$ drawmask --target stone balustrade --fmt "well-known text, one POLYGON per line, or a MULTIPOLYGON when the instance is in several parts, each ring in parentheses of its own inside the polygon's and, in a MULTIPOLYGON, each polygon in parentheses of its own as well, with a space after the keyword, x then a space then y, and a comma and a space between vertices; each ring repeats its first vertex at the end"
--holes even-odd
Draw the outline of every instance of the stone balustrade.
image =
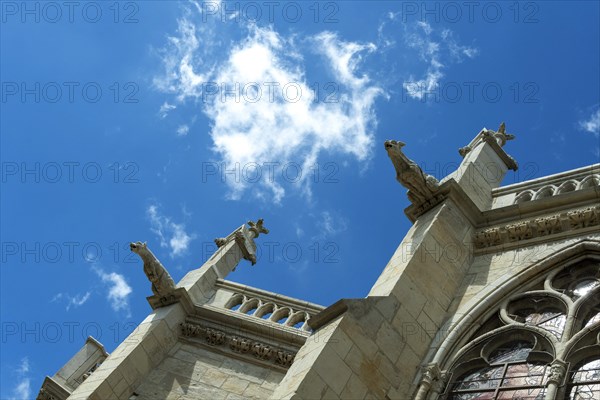
POLYGON ((515 204, 519 204, 551 197, 581 190, 593 188, 600 190, 600 164, 594 165, 569 171, 542 179, 538 179, 502 187, 493 191, 493 195, 494 199, 492 208, 499 208, 515 204))
POLYGON ((224 280, 219 280, 216 285, 218 291, 210 305, 221 307, 232 311, 236 313, 254 317, 275 325, 297 329, 303 332, 311 332, 307 323, 310 318, 325 308, 322 306, 266 291, 224 280))

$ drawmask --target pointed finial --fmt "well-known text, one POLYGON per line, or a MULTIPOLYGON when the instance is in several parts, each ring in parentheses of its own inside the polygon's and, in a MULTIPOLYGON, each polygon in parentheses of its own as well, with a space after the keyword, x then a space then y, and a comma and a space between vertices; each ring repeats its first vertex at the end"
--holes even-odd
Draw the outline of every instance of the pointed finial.
POLYGON ((267 234, 269 233, 269 230, 264 227, 264 221, 263 219, 259 219, 256 223, 252 221, 248 221, 248 225, 250 226, 249 231, 254 233, 254 238, 258 237, 260 233, 267 234))

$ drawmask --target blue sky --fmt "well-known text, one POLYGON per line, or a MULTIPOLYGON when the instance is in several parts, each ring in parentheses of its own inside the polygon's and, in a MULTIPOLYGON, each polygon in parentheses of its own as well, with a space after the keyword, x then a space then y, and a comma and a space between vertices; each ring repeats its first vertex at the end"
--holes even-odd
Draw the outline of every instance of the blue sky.
POLYGON ((129 241, 145 240, 177 282, 187 271, 199 267, 215 249, 212 239, 224 236, 249 219, 263 218, 271 233, 259 239, 259 261, 254 267, 245 262, 227 279, 325 305, 341 298, 365 297, 410 225, 402 211, 409 203, 382 145, 386 139, 403 140, 406 154, 439 179, 451 172, 460 160, 457 149, 469 143, 482 127, 495 128, 503 121, 517 138, 504 148, 520 163, 520 171, 507 173, 505 185, 597 162, 600 157, 599 2, 480 2, 470 8, 462 3, 369 1, 321 2, 81 2, 77 4, 3 1, 1 5, 1 157, 2 161, 1 226, 1 399, 34 398, 45 375, 53 375, 82 345, 88 334, 97 337, 111 352, 151 310, 144 298, 152 293, 139 261, 127 250, 129 241))

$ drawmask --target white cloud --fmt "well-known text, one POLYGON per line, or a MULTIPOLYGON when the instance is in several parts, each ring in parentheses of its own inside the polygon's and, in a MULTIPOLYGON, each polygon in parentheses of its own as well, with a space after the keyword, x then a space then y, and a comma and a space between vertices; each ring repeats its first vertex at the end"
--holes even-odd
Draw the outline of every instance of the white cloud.
POLYGON ((197 35, 200 28, 210 33, 209 24, 197 26, 186 18, 179 21, 178 37, 170 39, 171 49, 162 53, 166 74, 154 80, 158 89, 176 94, 179 102, 189 98, 195 100, 202 99, 203 111, 211 120, 211 135, 214 150, 228 168, 273 162, 285 165, 290 162, 297 162, 304 173, 291 183, 265 173, 255 182, 247 179, 227 179, 230 199, 239 199, 251 186, 253 195, 279 203, 285 195, 287 186, 297 187, 310 196, 310 171, 322 153, 350 155, 361 161, 368 161, 372 151, 376 119, 373 107, 377 97, 384 94, 382 88, 372 82, 367 74, 358 72, 364 56, 376 49, 374 44, 342 41, 335 33, 323 32, 302 43, 297 43, 294 37, 282 36, 269 27, 249 26, 247 35, 241 40, 230 45, 225 52, 222 47, 210 57, 205 57, 212 44, 203 36, 197 35), (329 103, 316 98, 311 88, 312 81, 307 78, 304 57, 310 52, 311 57, 322 57, 326 71, 331 75, 336 98, 329 103), (238 84, 239 98, 222 96, 226 88, 234 88, 238 84), (206 64, 206 59, 214 60, 214 64, 206 64), (219 54, 226 54, 225 58, 218 60, 219 54))
POLYGON ((325 240, 330 240, 336 236, 344 232, 348 229, 348 220, 338 213, 325 210, 320 212, 319 214, 310 214, 314 221, 315 227, 314 231, 315 235, 312 236, 312 240, 318 241, 325 240))
POLYGON ((163 215, 159 211, 159 206, 154 204, 148 207, 147 214, 151 223, 151 230, 159 237, 161 247, 165 247, 170 249, 170 253, 172 257, 183 255, 189 247, 190 243, 197 236, 188 234, 183 223, 174 223, 171 218, 163 215))
POLYGON ((600 135, 600 106, 596 111, 591 114, 589 118, 581 121, 579 123, 580 128, 585 131, 593 134, 598 138, 600 135))
POLYGON ((93 264, 92 267, 93 271, 101 278, 102 282, 108 286, 107 300, 109 300, 111 307, 114 311, 122 311, 126 312, 128 317, 130 316, 129 296, 132 292, 132 288, 128 284, 124 276, 114 272, 109 273, 104 270, 97 264, 93 264))
POLYGON ((15 370, 16 374, 17 382, 13 390, 13 397, 9 398, 9 400, 23 400, 31 398, 31 380, 28 375, 30 368, 28 357, 23 357, 19 365, 15 370))
POLYGON ((59 293, 52 298, 51 302, 62 300, 66 300, 66 311, 70 311, 71 307, 75 308, 80 306, 86 303, 91 296, 91 292, 89 291, 82 295, 78 294, 71 297, 69 293, 59 293))
POLYGON ((336 235, 347 230, 347 223, 345 219, 341 217, 337 216, 333 216, 329 211, 325 211, 321 213, 321 220, 319 226, 324 232, 331 236, 336 235))
POLYGON ((174 105, 172 105, 167 102, 164 102, 161 106, 159 110, 159 116, 164 119, 168 114, 171 110, 175 109, 177 107, 174 105))
POLYGON ((434 29, 427 22, 416 22, 417 29, 413 31, 406 30, 406 43, 409 47, 418 51, 420 59, 428 64, 423 77, 417 79, 412 74, 408 80, 403 81, 403 87, 410 97, 420 100, 424 99, 427 93, 434 93, 439 92, 439 82, 445 76, 443 71, 449 61, 461 62, 465 57, 472 58, 478 54, 478 49, 461 45, 454 39, 452 31, 448 29, 442 30, 438 39, 435 38, 434 29), (446 52, 451 60, 446 61, 446 52))
POLYGON ((186 136, 189 132, 189 126, 188 126, 184 124, 184 125, 179 126, 177 130, 177 135, 180 136, 186 136))

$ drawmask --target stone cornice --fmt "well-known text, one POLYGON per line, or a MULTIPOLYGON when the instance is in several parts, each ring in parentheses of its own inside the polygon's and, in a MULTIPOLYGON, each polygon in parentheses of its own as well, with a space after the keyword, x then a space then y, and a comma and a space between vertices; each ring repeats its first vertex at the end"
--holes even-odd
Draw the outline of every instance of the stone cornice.
POLYGON ((477 225, 482 219, 482 214, 480 210, 455 180, 451 178, 440 185, 439 190, 436 194, 436 196, 420 204, 412 204, 404 210, 405 213, 410 220, 413 223, 422 215, 442 203, 447 199, 452 199, 454 203, 462 209, 465 215, 473 225, 477 225))
POLYGON ((187 320, 180 324, 182 337, 189 339, 195 343, 199 342, 225 353, 230 354, 248 361, 260 364, 269 368, 275 368, 287 370, 293 362, 298 349, 293 350, 272 344, 268 342, 257 340, 251 337, 242 335, 237 332, 233 332, 224 330, 191 320, 187 320))
POLYGON ((490 227, 477 231, 474 235, 474 246, 477 252, 493 252, 535 243, 560 239, 566 236, 581 235, 589 232, 600 233, 600 206, 596 205, 550 214, 546 214, 537 218, 523 219, 506 224, 490 227))
POLYGON ((507 206, 486 211, 481 216, 481 221, 477 227, 489 226, 493 224, 506 223, 519 219, 532 218, 559 212, 568 209, 600 203, 600 187, 595 188, 589 188, 567 193, 560 194, 550 197, 540 199, 507 206))
POLYGON ((308 323, 311 328, 315 331, 326 325, 342 315, 347 313, 355 315, 363 315, 378 306, 378 304, 385 303, 385 307, 392 309, 398 307, 397 300, 390 296, 369 296, 365 298, 347 298, 341 299, 314 316, 308 323))
POLYGON ((188 313, 192 312, 194 306, 188 292, 185 288, 177 288, 170 293, 161 296, 157 295, 150 296, 146 298, 153 310, 173 304, 177 303, 181 303, 185 311, 188 313))
POLYGON ((98 347, 98 348, 102 353, 105 357, 108 357, 110 355, 106 350, 103 344, 101 343, 96 339, 92 336, 88 336, 86 340, 86 343, 91 343, 98 347))
POLYGON ((546 198, 485 211, 481 211, 474 203, 455 180, 451 178, 443 183, 440 187, 436 197, 427 202, 420 204, 412 204, 404 210, 406 215, 413 223, 422 215, 442 203, 447 199, 452 199, 455 204, 460 207, 464 214, 475 227, 481 228, 496 224, 504 223, 554 214, 570 208, 581 207, 600 202, 600 189, 596 187, 561 194, 546 198))
POLYGON ((341 299, 336 302, 330 306, 326 308, 318 314, 312 317, 308 322, 309 326, 315 331, 346 312, 349 308, 353 302, 359 302, 365 299, 341 299))
POLYGON ((52 377, 46 376, 41 388, 35 400, 63 400, 67 399, 71 395, 70 391, 54 380, 52 377))

